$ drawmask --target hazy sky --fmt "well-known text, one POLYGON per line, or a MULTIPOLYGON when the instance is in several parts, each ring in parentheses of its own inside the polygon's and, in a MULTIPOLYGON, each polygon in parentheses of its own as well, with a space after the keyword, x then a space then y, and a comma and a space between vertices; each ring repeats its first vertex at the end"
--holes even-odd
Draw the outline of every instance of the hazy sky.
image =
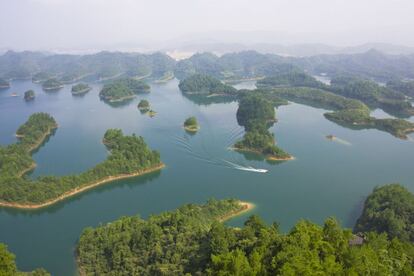
POLYGON ((101 48, 119 45, 151 44, 173 40, 195 38, 212 38, 253 42, 299 43, 319 42, 337 45, 350 45, 368 42, 384 42, 414 46, 414 0, 236 0, 61 0, 0 0, 0 48, 31 49, 42 49, 101 48), (249 32, 245 36, 240 32, 249 32))

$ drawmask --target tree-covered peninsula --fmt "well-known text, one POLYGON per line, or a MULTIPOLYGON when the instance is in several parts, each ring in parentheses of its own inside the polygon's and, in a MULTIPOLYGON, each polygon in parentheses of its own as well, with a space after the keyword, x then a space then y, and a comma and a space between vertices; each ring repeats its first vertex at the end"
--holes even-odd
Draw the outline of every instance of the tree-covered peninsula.
POLYGON ((63 84, 61 82, 54 78, 52 78, 47 80, 42 83, 42 88, 47 91, 59 90, 59 89, 63 88, 63 84))
POLYGON ((256 275, 411 275, 414 262, 414 244, 396 239, 388 239, 386 235, 373 232, 364 233, 364 239, 354 235, 350 230, 342 228, 334 218, 328 218, 322 226, 303 220, 299 221, 288 233, 281 233, 277 223, 267 225, 258 216, 252 216, 246 220, 242 228, 234 228, 225 225, 220 221, 244 209, 237 200, 210 200, 206 205, 188 204, 174 211, 151 216, 146 221, 137 216, 121 218, 115 221, 98 227, 85 229, 80 238, 76 249, 80 275, 241 275, 245 276, 256 275))
POLYGON ((401 139, 407 139, 407 134, 413 132, 414 132, 414 123, 401 119, 380 119, 370 116, 370 108, 358 100, 344 97, 324 90, 304 87, 298 87, 294 88, 274 88, 266 92, 281 98, 304 104, 310 105, 315 107, 333 110, 334 111, 323 114, 326 118, 342 126, 354 129, 375 129, 387 132, 401 139))
POLYGON ((354 231, 359 232, 365 232, 374 231, 380 233, 385 233, 391 238, 396 238, 405 241, 414 243, 414 194, 409 191, 404 187, 398 184, 391 184, 375 188, 365 201, 363 211, 355 226, 354 231))
POLYGON ((35 164, 31 156, 31 152, 36 149, 44 142, 57 126, 54 118, 45 113, 34 113, 18 130, 16 134, 20 139, 17 143, 0 148, 0 206, 31 209, 44 207, 53 204, 66 198, 96 186, 116 180, 135 176, 161 169, 163 165, 159 153, 148 148, 142 137, 123 135, 122 131, 117 129, 110 129, 105 133, 103 141, 110 153, 106 160, 92 168, 80 174, 60 177, 52 176, 43 176, 33 180, 24 176, 26 173, 34 168, 35 164))
POLYGON ((80 83, 73 86, 72 85, 71 91, 72 95, 80 95, 88 93, 92 88, 87 84, 83 83, 80 83))
POLYGON ((237 111, 237 120, 240 126, 244 126, 246 132, 242 140, 236 142, 233 147, 237 150, 242 151, 248 151, 258 153, 264 155, 269 160, 290 160, 294 158, 276 145, 274 134, 269 132, 268 128, 276 121, 275 116, 275 111, 272 102, 266 99, 258 93, 250 93, 242 97, 239 102, 239 107, 237 111))
POLYGON ((0 89, 9 88, 10 86, 10 82, 2 78, 0 78, 0 89))
POLYGON ((105 85, 102 89, 99 94, 100 98, 111 103, 121 102, 135 98, 136 94, 143 93, 149 93, 150 89, 149 85, 142 81, 130 78, 125 79, 120 79, 113 82, 105 85))
POLYGON ((361 101, 371 108, 380 108, 391 114, 396 116, 407 117, 414 115, 414 109, 409 101, 406 100, 406 96, 396 90, 389 89, 381 86, 371 80, 367 80, 352 76, 341 75, 332 79, 330 89, 332 92, 343 96, 349 98, 357 99, 361 101))
POLYGON ((33 90, 29 90, 24 93, 24 98, 26 101, 30 101, 35 99, 35 92, 33 90))
POLYGON ((143 220, 139 216, 125 217, 94 229, 90 228, 85 229, 80 237, 77 251, 80 273, 86 275, 183 275, 188 272, 193 275, 202 269, 209 258, 208 240, 209 232, 212 224, 222 221, 249 209, 252 205, 235 200, 210 200, 204 205, 190 204, 183 206, 176 210, 152 216, 147 220, 143 220))
POLYGON ((45 270, 40 268, 35 270, 31 272, 23 272, 18 269, 15 260, 15 255, 10 252, 5 244, 0 243, 0 275, 3 276, 50 276, 50 274, 45 270))
POLYGON ((200 128, 197 120, 196 117, 192 116, 193 117, 190 117, 185 120, 183 125, 185 130, 191 132, 197 132, 200 128))
POLYGON ((264 88, 285 87, 306 87, 319 88, 323 89, 328 87, 327 86, 313 77, 299 70, 289 70, 291 71, 277 73, 260 80, 256 84, 258 88, 264 88))
POLYGON ((219 80, 211 76, 204 74, 194 74, 180 81, 179 86, 180 90, 185 93, 194 94, 204 94, 212 96, 213 95, 233 95, 237 93, 237 89, 231 86, 224 84, 219 80))

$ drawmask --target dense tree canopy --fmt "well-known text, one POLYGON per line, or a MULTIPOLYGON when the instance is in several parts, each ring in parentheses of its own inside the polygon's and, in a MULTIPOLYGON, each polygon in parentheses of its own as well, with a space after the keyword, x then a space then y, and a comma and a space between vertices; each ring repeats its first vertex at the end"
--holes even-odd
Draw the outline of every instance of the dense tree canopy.
POLYGON ((355 226, 355 231, 359 231, 363 232, 374 231, 380 233, 387 233, 389 237, 393 238, 395 237, 405 241, 409 241, 414 242, 414 194, 410 192, 402 186, 397 184, 393 184, 375 188, 372 194, 369 195, 365 202, 363 211, 355 226))
POLYGON ((238 91, 231 86, 223 84, 221 81, 211 76, 204 74, 195 74, 180 81, 179 87, 182 92, 193 93, 218 94, 234 94, 238 91))
POLYGON ((239 103, 239 107, 236 114, 239 125, 246 127, 250 121, 256 120, 264 122, 273 122, 275 119, 275 111, 272 103, 257 93, 249 93, 240 99, 239 103))
POLYGON ((88 227, 82 234, 77 248, 80 268, 85 275, 187 275, 259 275, 411 275, 414 263, 414 244, 395 239, 389 240, 387 236, 374 233, 365 233, 362 245, 354 245, 350 242, 355 238, 350 230, 341 228, 337 221, 332 218, 327 219, 322 227, 307 221, 300 221, 286 234, 280 233, 276 223, 268 226, 257 216, 250 217, 241 228, 230 228, 221 223, 218 218, 229 212, 237 210, 237 201, 229 200, 209 201, 206 205, 187 205, 176 210, 151 217, 147 220, 143 220, 138 217, 125 217, 94 229, 88 227))
POLYGON ((7 246, 1 243, 0 244, 0 276, 50 276, 50 274, 43 269, 37 269, 31 272, 22 272, 18 270, 15 261, 15 256, 11 253, 8 251, 7 246))

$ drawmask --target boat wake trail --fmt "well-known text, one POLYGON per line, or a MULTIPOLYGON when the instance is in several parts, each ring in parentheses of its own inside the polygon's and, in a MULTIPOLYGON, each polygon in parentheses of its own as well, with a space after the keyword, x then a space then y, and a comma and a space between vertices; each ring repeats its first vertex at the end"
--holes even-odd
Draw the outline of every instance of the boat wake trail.
POLYGON ((232 168, 239 170, 254 172, 261 173, 266 173, 269 171, 265 169, 252 168, 254 167, 248 166, 244 166, 237 164, 234 163, 226 160, 221 160, 224 162, 232 166, 232 168))
POLYGON ((340 144, 347 145, 345 146, 349 146, 353 145, 351 143, 347 141, 336 137, 334 140, 336 142, 340 144))
POLYGON ((173 139, 180 150, 184 152, 193 158, 199 161, 205 162, 209 164, 230 169, 235 169, 245 171, 260 173, 265 173, 269 171, 265 169, 260 169, 235 163, 224 159, 219 159, 211 155, 211 154, 205 147, 205 145, 201 145, 202 152, 196 151, 190 143, 188 137, 173 136, 173 139))

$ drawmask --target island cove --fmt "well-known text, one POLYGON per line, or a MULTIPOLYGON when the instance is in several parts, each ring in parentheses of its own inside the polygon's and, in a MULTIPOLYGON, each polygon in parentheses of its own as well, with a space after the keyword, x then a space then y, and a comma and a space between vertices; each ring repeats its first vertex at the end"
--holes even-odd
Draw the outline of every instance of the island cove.
POLYGON ((24 209, 33 209, 45 207, 87 190, 112 181, 134 177, 162 169, 165 165, 161 162, 159 153, 148 148, 142 137, 133 136, 124 136, 121 130, 115 129, 106 130, 103 141, 110 153, 107 159, 93 168, 78 175, 62 176, 64 177, 46 176, 40 177, 34 180, 25 177, 26 173, 34 169, 35 164, 30 155, 35 150, 50 136, 57 127, 55 120, 49 115, 45 113, 35 113, 18 129, 17 134, 19 138, 18 142, 9 146, 0 148, 0 206, 24 209))

